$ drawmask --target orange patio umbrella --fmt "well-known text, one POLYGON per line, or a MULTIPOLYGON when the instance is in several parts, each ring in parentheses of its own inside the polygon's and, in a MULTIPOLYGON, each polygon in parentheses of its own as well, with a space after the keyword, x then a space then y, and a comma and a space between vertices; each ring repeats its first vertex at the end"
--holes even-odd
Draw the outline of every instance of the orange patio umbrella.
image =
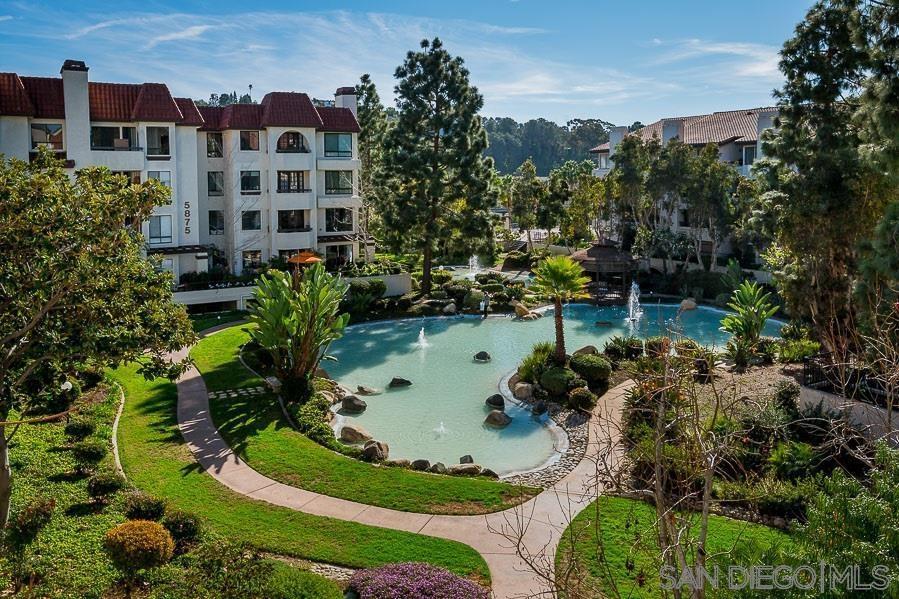
POLYGON ((288 259, 288 263, 299 265, 308 265, 319 262, 322 262, 322 259, 318 257, 312 252, 302 252, 293 256, 288 259))

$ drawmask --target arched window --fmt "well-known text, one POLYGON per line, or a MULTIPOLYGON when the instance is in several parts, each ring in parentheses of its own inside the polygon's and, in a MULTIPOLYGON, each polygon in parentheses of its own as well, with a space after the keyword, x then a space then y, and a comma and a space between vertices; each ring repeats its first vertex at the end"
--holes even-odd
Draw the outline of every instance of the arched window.
POLYGON ((276 152, 283 152, 306 153, 310 151, 305 138, 299 131, 287 131, 280 136, 277 142, 276 152))

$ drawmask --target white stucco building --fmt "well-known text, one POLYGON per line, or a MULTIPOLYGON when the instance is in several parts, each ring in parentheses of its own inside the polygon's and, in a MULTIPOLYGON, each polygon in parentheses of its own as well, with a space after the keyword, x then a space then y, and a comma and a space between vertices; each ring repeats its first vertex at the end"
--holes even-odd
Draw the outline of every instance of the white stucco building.
POLYGON ((89 82, 87 66, 82 61, 66 60, 58 78, 20 76, 15 73, 0 73, 0 154, 28 161, 41 146, 51 148, 73 170, 100 164, 137 180, 159 179, 172 189, 172 203, 155 209, 150 219, 141 225, 149 253, 162 254, 164 267, 172 270, 177 280, 184 273, 205 271, 216 262, 239 274, 277 256, 287 257, 301 251, 316 251, 332 266, 355 259, 359 252, 358 133, 354 87, 338 88, 333 106, 315 106, 304 92, 271 92, 257 104, 238 104, 225 107, 197 107, 191 99, 172 97, 166 85, 158 83, 124 84, 89 82))

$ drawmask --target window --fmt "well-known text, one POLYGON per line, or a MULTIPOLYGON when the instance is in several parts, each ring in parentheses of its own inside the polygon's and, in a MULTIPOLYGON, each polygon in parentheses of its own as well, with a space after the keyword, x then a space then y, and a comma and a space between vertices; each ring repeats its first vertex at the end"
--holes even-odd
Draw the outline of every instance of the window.
POLYGON ((344 157, 348 158, 352 157, 352 135, 348 133, 324 133, 324 151, 326 157, 344 157))
POLYGON ((113 174, 117 175, 121 175, 125 176, 129 180, 130 184, 134 184, 139 185, 141 182, 141 171, 113 171, 113 174))
POLYGON ((147 127, 147 156, 170 156, 169 127, 147 127))
POLYGON ((306 210, 278 210, 278 232, 300 232, 309 230, 306 220, 306 210))
POLYGON ((219 158, 223 156, 223 134, 220 132, 207 132, 206 136, 207 144, 207 157, 212 158, 219 158))
POLYGON ((259 194, 261 189, 260 184, 260 171, 241 171, 241 192, 245 194, 259 194))
POLYGON ((276 148, 276 152, 292 152, 305 153, 310 151, 304 137, 301 133, 294 131, 289 131, 284 133, 279 137, 276 148))
POLYGON ((305 185, 305 173, 302 171, 278 171, 278 186, 277 191, 283 193, 296 193, 308 191, 305 185))
POLYGON ((209 210, 208 214, 209 216, 209 235, 223 235, 225 227, 224 214, 223 210, 209 210))
POLYGON ((33 123, 31 126, 31 145, 32 149, 36 149, 40 147, 45 147, 52 150, 63 150, 63 133, 61 124, 41 124, 33 123))
POLYGON ((245 151, 259 151, 259 131, 240 131, 240 150, 245 151))
POLYGON ((247 250, 242 252, 242 266, 243 271, 253 271, 259 268, 262 262, 262 254, 261 250, 247 250))
POLYGON ((131 150, 137 148, 137 135, 135 127, 125 126, 92 126, 90 140, 92 150, 131 150))
POLYGON ((325 210, 325 232, 348 232, 353 230, 353 211, 349 208, 329 208, 325 210))
POLYGON ((248 210, 242 212, 242 230, 261 230, 261 211, 257 210, 248 210))
POLYGON ((163 258, 160 263, 160 270, 164 271, 173 272, 174 268, 173 263, 173 259, 169 258, 163 258))
POLYGON ((219 171, 211 171, 207 173, 207 178, 208 196, 220 196, 224 194, 224 179, 223 172, 219 171))
POLYGON ((609 168, 609 154, 598 154, 598 167, 601 169, 605 169, 609 168))
POLYGON ((326 268, 333 270, 349 263, 353 261, 352 250, 352 245, 331 245, 325 247, 325 258, 326 268))
POLYGON ((171 171, 148 171, 148 179, 153 179, 161 182, 162 184, 171 189, 171 171))
POLYGON ((687 209, 680 209, 678 212, 678 223, 680 227, 690 227, 689 213, 687 209))
POLYGON ((283 249, 279 251, 278 255, 281 260, 286 260, 298 254, 303 253, 312 253, 312 250, 309 248, 301 248, 299 249, 283 249))
POLYGON ((756 156, 756 148, 753 144, 753 146, 743 146, 743 166, 749 166, 753 164, 756 156))
POLYGON ((149 244, 172 243, 172 217, 169 215, 159 215, 157 216, 151 216, 149 220, 149 244))
POLYGON ((352 171, 325 171, 325 194, 352 194, 353 190, 353 180, 352 171))

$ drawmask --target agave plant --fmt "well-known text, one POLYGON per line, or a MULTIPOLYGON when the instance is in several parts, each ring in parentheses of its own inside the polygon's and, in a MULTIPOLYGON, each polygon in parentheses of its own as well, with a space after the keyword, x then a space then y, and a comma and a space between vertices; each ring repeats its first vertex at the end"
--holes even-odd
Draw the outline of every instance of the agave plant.
POLYGON ((544 259, 534 270, 535 279, 531 289, 551 299, 554 304, 555 331, 556 343, 554 358, 557 364, 564 364, 566 355, 563 324, 562 303, 569 300, 587 297, 586 286, 590 281, 589 277, 584 276, 583 267, 568 256, 556 256, 544 259))
POLYGON ((744 281, 733 293, 731 301, 728 305, 733 311, 721 320, 721 330, 733 334, 731 345, 739 351, 733 352, 739 356, 738 364, 745 365, 758 342, 767 319, 775 314, 778 307, 769 301, 770 293, 764 292, 763 288, 754 281, 744 281))
POLYGON ((257 326, 250 331, 251 338, 271 354, 276 376, 281 383, 282 394, 289 401, 305 401, 311 395, 313 377, 322 359, 332 359, 327 354, 330 344, 341 337, 349 318, 349 314, 340 314, 339 307, 346 291, 346 284, 325 271, 321 264, 315 264, 300 274, 291 275, 282 271, 272 271, 260 277, 255 294, 255 302, 249 309, 251 322, 257 326))

